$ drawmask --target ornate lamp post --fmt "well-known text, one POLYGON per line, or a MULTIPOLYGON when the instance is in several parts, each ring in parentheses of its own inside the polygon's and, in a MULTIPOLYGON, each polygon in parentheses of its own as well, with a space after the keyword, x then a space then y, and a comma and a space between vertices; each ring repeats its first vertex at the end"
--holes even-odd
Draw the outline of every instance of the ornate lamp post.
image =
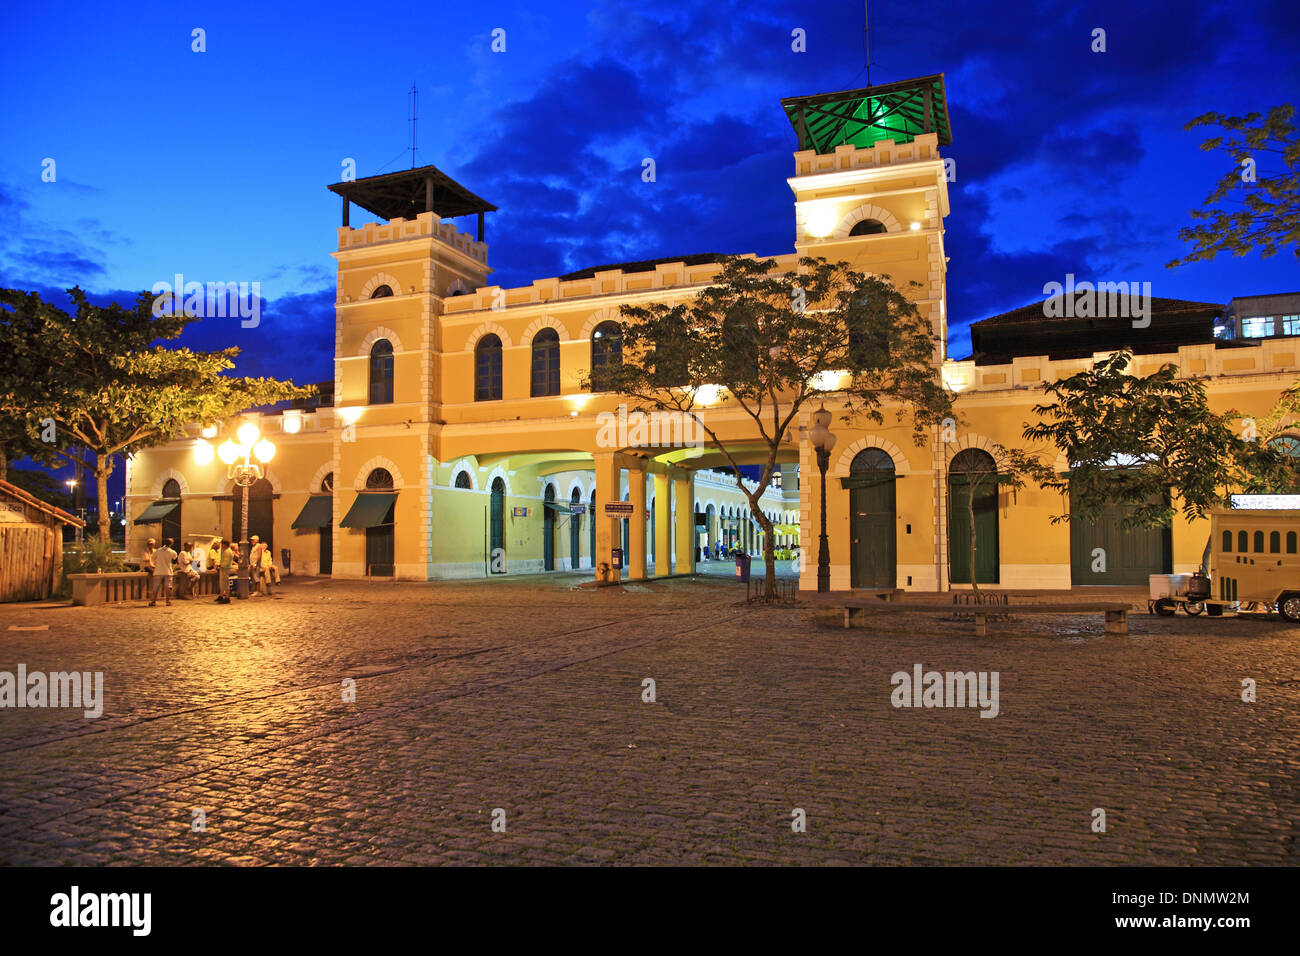
MULTIPOLYGON (((240 556, 239 571, 236 577, 236 593, 241 598, 247 596, 249 547, 247 542, 248 528, 248 504, 249 488, 262 477, 262 465, 272 460, 276 448, 270 440, 260 437, 260 431, 254 423, 245 421, 236 431, 237 443, 229 438, 216 449, 216 454, 227 467, 227 475, 241 490, 240 556)), ((203 464, 210 462, 213 454, 211 445, 201 439, 195 449, 196 458, 203 464)))
POLYGON ((828 466, 830 453, 834 446, 837 437, 828 429, 832 416, 823 406, 811 416, 812 424, 808 431, 808 435, 816 453, 821 480, 820 519, 820 531, 818 555, 817 592, 822 593, 830 591, 830 567, 827 534, 826 503, 826 471, 828 466))

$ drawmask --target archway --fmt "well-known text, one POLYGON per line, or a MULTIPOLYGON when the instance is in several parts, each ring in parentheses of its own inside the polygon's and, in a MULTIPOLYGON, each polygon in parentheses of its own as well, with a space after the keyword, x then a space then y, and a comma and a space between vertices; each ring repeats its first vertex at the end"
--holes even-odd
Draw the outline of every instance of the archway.
POLYGON ((505 488, 503 480, 498 477, 493 479, 490 488, 490 544, 489 563, 490 573, 505 573, 504 526, 505 488))
POLYGON ((575 487, 572 491, 570 501, 571 506, 570 511, 570 569, 575 570, 580 568, 581 515, 577 512, 581 502, 581 494, 580 489, 575 487))
POLYGON ((971 567, 973 555, 975 581, 980 584, 998 584, 1000 576, 998 528, 998 485, 995 477, 997 466, 991 455, 981 449, 968 448, 955 455, 949 466, 949 548, 950 582, 954 584, 969 584, 972 580, 971 567))
POLYGON ((897 579, 896 534, 896 475, 892 458, 880 448, 868 448, 858 453, 851 463, 849 477, 841 480, 849 492, 851 553, 851 586, 855 588, 895 588, 897 579))
MULTIPOLYGON (((395 576, 395 509, 396 501, 394 500, 379 524, 366 528, 366 565, 368 574, 378 576, 395 576)), ((392 491, 394 483, 391 473, 383 468, 374 468, 366 478, 366 491, 392 491)))
POLYGON ((553 485, 547 484, 544 494, 543 511, 543 571, 555 571, 555 517, 556 513, 555 490, 553 485))
POLYGON ((182 536, 182 514, 183 504, 181 500, 181 489, 177 479, 168 479, 163 486, 161 494, 162 499, 177 502, 176 506, 166 515, 162 516, 159 545, 169 538, 173 541, 173 548, 179 550, 183 543, 182 536))

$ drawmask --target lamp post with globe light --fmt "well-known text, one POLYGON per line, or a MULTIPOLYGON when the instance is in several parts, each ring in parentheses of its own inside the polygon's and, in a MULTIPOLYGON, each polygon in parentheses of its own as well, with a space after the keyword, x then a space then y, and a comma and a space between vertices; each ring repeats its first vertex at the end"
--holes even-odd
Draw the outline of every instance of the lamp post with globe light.
POLYGON ((822 593, 830 591, 830 569, 827 532, 826 485, 826 472, 829 461, 829 455, 835 444, 837 436, 828 429, 832 416, 823 406, 811 415, 812 424, 808 431, 808 437, 816 453, 821 480, 820 513, 820 532, 818 552, 817 591, 822 593))
MULTIPOLYGON (((248 525, 249 488, 263 476, 262 466, 272 460, 275 453, 275 444, 261 436, 257 425, 247 420, 236 429, 237 442, 228 438, 215 451, 215 455, 227 466, 227 478, 233 481, 241 490, 240 557, 239 572, 236 577, 236 592, 239 597, 247 597, 249 548, 247 543, 248 525)), ((210 463, 214 454, 211 444, 204 438, 195 445, 195 457, 201 465, 210 463)), ((215 434, 215 429, 205 428, 204 435, 215 434)))

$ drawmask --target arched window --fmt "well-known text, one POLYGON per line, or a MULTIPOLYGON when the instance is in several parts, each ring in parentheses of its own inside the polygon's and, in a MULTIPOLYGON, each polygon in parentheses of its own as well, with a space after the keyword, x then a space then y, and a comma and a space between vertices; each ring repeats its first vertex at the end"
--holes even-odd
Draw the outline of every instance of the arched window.
POLYGON ((1255 531, 1253 538, 1253 551, 1256 553, 1263 553, 1264 549, 1264 535, 1263 531, 1255 531))
POLYGON ((374 299, 386 297, 390 297, 394 295, 393 289, 388 284, 383 284, 379 286, 371 293, 370 298, 374 299))
POLYGON ((1222 532, 1222 551, 1226 553, 1232 553, 1232 533, 1229 529, 1222 532))
POLYGON ((365 486, 367 490, 392 490, 394 486, 393 477, 389 471, 383 468, 375 468, 367 475, 365 486))
MULTIPOLYGON (((850 472, 894 471, 894 463, 891 456, 880 448, 868 448, 858 453, 853 460, 850 467, 850 472)), ((961 452, 954 460, 952 470, 959 471, 971 470, 956 468, 958 461, 965 452, 961 452)))
POLYGON ((606 321, 599 324, 592 333, 591 355, 593 388, 597 391, 607 390, 608 376, 622 366, 622 332, 620 324, 613 321, 606 321))
POLYGON ((483 336, 476 345, 475 394, 475 401, 501 400, 502 396, 502 343, 497 335, 489 333, 483 336))
POLYGON ((323 494, 332 494, 334 489, 334 476, 332 472, 330 472, 321 480, 320 491, 323 494))
POLYGON ((455 476, 454 487, 460 489, 471 489, 472 485, 470 477, 467 471, 462 470, 455 476))
POLYGON ((1281 534, 1277 531, 1272 531, 1269 536, 1269 553, 1281 553, 1281 534))
POLYGON ((379 339, 371 346, 369 366, 369 403, 373 405, 390 403, 394 402, 394 368, 393 347, 387 339, 379 339))
POLYGON ((861 220, 855 224, 850 232, 849 236, 858 236, 871 235, 885 233, 887 230, 883 223, 878 220, 869 218, 861 220))
POLYGON ((544 328, 535 335, 532 342, 532 376, 531 395, 536 396, 558 395, 560 391, 560 348, 558 334, 553 328, 544 328))
MULTIPOLYGON (((162 518, 160 532, 161 538, 159 543, 170 538, 173 542, 174 547, 179 548, 183 543, 181 539, 182 531, 182 517, 183 503, 178 505, 162 518)), ((163 484, 161 498, 180 501, 181 497, 181 490, 178 481, 174 479, 169 479, 163 484)))
POLYGON ((1297 532, 1293 531, 1288 531, 1286 538, 1286 553, 1291 554, 1297 554, 1297 532))
POLYGON ((1249 544, 1248 533, 1243 530, 1238 532, 1237 539, 1237 551, 1244 553, 1249 550, 1249 544))

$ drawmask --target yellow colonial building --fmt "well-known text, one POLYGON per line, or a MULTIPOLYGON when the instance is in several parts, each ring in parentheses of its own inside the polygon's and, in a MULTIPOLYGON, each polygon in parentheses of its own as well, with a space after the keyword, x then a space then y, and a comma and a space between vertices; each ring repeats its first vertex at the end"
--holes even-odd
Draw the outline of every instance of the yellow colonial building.
MULTIPOLYGON (((647 442, 617 395, 583 392, 583 375, 621 359, 620 306, 688 300, 715 278, 720 256, 688 255, 592 268, 514 288, 495 287, 482 224, 495 207, 432 166, 332 185, 344 208, 336 249, 335 375, 318 400, 277 413, 245 415, 276 445, 276 454, 249 493, 249 530, 289 553, 291 571, 348 578, 383 576, 422 581, 582 568, 604 582, 693 572, 722 543, 758 554, 763 547, 746 498, 738 492, 719 452, 676 422, 647 442), (351 227, 353 204, 384 220, 351 227), (445 221, 478 214, 476 235, 445 221)), ((977 324, 976 355, 956 362, 936 348, 935 371, 958 395, 959 416, 916 446, 908 422, 868 428, 841 420, 834 392, 826 395, 837 439, 826 478, 832 586, 937 590, 968 585, 971 574, 966 521, 949 520, 964 493, 963 476, 997 464, 987 453, 995 442, 1017 446, 1042 382, 1082 370, 1095 358, 1085 337, 1061 355, 1039 308, 1021 322, 1016 312, 977 324)), ((945 217, 949 215, 948 171, 940 151, 950 141, 941 75, 869 89, 786 100, 782 104, 799 140, 790 178, 795 244, 777 260, 792 271, 801 255, 818 255, 892 278, 946 342, 945 217)), ((1148 570, 1191 570, 1199 563, 1208 528, 1178 523, 1168 532, 1123 537, 1110 519, 1088 528, 1048 520, 1065 509, 1057 496, 1027 488, 1015 496, 977 497, 977 580, 994 588, 1059 588, 1088 583, 1143 583, 1148 570), (1097 540, 1114 549, 1115 561, 1100 575, 1084 560, 1097 540)), ((196 442, 224 440, 241 422, 230 421, 134 456, 127 469, 128 550, 139 553, 147 536, 240 535, 241 494, 219 462, 198 463, 196 442)), ((1262 417, 1296 376, 1296 340, 1284 337, 1247 343, 1193 342, 1134 333, 1139 374, 1173 360, 1186 374, 1207 377, 1215 404, 1262 417)), ((800 547, 801 588, 816 588, 817 523, 822 489, 805 417, 780 460, 781 474, 760 500, 782 547, 800 547)), ((744 464, 765 461, 744 415, 723 393, 701 413, 744 464)), ((1212 320, 1203 303, 1182 303, 1153 317, 1152 328, 1212 320)))

